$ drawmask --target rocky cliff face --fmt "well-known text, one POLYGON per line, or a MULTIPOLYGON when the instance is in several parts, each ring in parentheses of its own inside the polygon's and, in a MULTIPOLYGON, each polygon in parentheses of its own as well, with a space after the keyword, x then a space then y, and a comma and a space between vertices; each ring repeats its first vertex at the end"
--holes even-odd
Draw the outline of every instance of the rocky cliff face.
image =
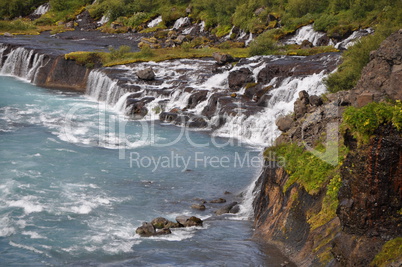
MULTIPOLYGON (((313 227, 308 219, 322 211, 324 195, 328 188, 328 184, 323 185, 318 193, 308 194, 301 184, 296 183, 285 189, 285 184, 289 179, 289 175, 284 168, 265 168, 256 185, 256 197, 254 202, 256 235, 265 241, 276 244, 286 254, 300 266, 369 266, 385 242, 402 235, 402 141, 401 132, 390 125, 382 125, 366 145, 358 146, 357 141, 347 133, 338 137, 349 150, 339 170, 342 183, 338 196, 339 204, 335 215, 330 221, 319 227, 313 227)), ((397 100, 402 99, 402 30, 386 39, 378 50, 371 53, 371 61, 364 69, 360 81, 353 91, 328 95, 329 101, 318 107, 314 105, 301 94, 295 104, 295 113, 276 122, 283 132, 277 140, 278 145, 292 143, 312 145, 326 133, 325 125, 332 122, 341 123, 344 107, 349 105, 362 106, 372 101, 397 100)))

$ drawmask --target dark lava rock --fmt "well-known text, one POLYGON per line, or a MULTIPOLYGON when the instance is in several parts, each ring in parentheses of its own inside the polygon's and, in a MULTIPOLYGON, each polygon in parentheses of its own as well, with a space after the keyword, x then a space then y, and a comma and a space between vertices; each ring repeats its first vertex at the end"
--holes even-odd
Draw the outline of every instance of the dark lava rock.
POLYGON ((195 204, 191 205, 192 210, 193 209, 200 210, 205 210, 206 209, 205 205, 201 204, 195 204))
POLYGON ((203 222, 201 219, 194 216, 188 216, 180 215, 182 216, 177 216, 176 219, 177 222, 185 227, 200 226, 204 225, 203 224, 203 222))
POLYGON ((219 199, 215 199, 209 202, 212 203, 225 203, 226 201, 226 199, 220 198, 219 199))
POLYGON ((217 64, 222 65, 229 63, 234 61, 234 59, 231 55, 217 52, 215 52, 213 53, 213 57, 217 62, 217 64))
POLYGON ((177 223, 170 221, 165 218, 161 217, 159 217, 152 220, 151 223, 156 229, 176 228, 177 228, 181 227, 179 223, 177 223))
POLYGON ((153 236, 156 232, 155 228, 151 223, 145 222, 144 222, 142 226, 141 226, 136 229, 136 233, 140 235, 142 237, 146 237, 153 236))
POLYGON ((221 215, 226 213, 230 213, 230 212, 232 209, 233 208, 238 204, 237 202, 233 202, 219 209, 214 212, 217 215, 221 215))
POLYGON ((312 106, 321 106, 323 103, 322 98, 318 96, 314 95, 313 95, 309 97, 309 101, 312 106))
POLYGON ((249 83, 254 83, 255 81, 252 72, 247 68, 241 68, 241 69, 230 72, 228 78, 229 87, 230 89, 235 91, 239 90, 244 86, 249 83))
POLYGON ((289 130, 292 126, 294 121, 292 117, 290 116, 283 116, 281 117, 280 117, 276 120, 276 124, 279 130, 283 132, 285 132, 289 130))
POLYGON ((147 68, 143 70, 139 70, 137 73, 138 78, 142 80, 145 80, 150 81, 155 79, 155 74, 152 68, 147 68))

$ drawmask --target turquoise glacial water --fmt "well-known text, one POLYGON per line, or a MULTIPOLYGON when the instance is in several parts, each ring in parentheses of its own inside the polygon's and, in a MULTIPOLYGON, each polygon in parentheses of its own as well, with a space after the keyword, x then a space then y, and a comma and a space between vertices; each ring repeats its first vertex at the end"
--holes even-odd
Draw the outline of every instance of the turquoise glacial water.
POLYGON ((0 77, 0 266, 247 266, 279 266, 281 258, 267 255, 264 247, 252 240, 252 223, 248 218, 250 206, 242 204, 241 214, 233 215, 213 216, 213 211, 223 204, 207 204, 207 211, 197 211, 190 208, 191 204, 197 203, 196 198, 208 200, 221 197, 237 200, 236 195, 246 190, 258 175, 259 167, 252 159, 258 159, 260 148, 241 146, 230 140, 211 137, 208 133, 192 131, 169 125, 162 125, 157 122, 131 121, 80 94, 40 88, 11 77, 0 77), (144 238, 135 235, 135 229, 144 222, 160 216, 173 220, 178 215, 197 215, 205 220, 203 227, 174 230, 172 235, 160 237, 144 238), (224 195, 225 190, 232 193, 224 195))

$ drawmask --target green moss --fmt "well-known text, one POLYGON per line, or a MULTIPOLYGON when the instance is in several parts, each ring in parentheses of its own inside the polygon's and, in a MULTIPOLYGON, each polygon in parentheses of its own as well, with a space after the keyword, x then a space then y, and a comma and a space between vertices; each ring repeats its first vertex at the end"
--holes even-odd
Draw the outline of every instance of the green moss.
POLYGON ((398 237, 398 238, 393 239, 384 244, 380 252, 376 255, 374 259, 371 263, 370 265, 373 266, 383 267, 390 266, 390 264, 398 261, 402 260, 402 237, 398 237))
POLYGON ((354 137, 358 140, 359 144, 367 143, 374 132, 381 125, 391 123, 396 129, 401 130, 402 128, 402 104, 400 100, 398 100, 394 103, 370 103, 362 108, 348 107, 345 111, 343 115, 343 122, 342 127, 343 131, 349 130, 354 137))
POLYGON ((17 34, 19 33, 23 33, 21 34, 27 33, 38 32, 38 28, 29 21, 21 19, 15 19, 17 20, 9 21, 0 21, 0 32, 8 32, 17 34))
POLYGON ((303 186, 309 194, 316 194, 323 187, 330 177, 330 173, 334 170, 334 166, 322 160, 298 145, 294 144, 283 144, 281 145, 269 148, 264 152, 264 156, 275 155, 278 157, 283 157, 285 160, 285 169, 289 175, 289 178, 284 187, 285 192, 289 187, 291 185, 297 182, 303 186))

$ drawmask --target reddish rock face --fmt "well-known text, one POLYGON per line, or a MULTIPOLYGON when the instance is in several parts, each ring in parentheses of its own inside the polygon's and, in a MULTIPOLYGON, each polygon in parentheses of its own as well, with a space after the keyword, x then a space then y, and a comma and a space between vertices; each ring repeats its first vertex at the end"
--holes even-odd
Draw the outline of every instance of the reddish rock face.
POLYGON ((402 215, 398 212, 402 207, 402 139, 400 134, 397 130, 390 126, 386 126, 379 129, 376 133, 376 137, 371 140, 370 144, 355 152, 350 153, 343 164, 341 172, 343 181, 343 185, 340 190, 339 197, 340 204, 337 212, 345 231, 351 234, 365 235, 368 237, 379 237, 386 240, 402 235, 402 215))

